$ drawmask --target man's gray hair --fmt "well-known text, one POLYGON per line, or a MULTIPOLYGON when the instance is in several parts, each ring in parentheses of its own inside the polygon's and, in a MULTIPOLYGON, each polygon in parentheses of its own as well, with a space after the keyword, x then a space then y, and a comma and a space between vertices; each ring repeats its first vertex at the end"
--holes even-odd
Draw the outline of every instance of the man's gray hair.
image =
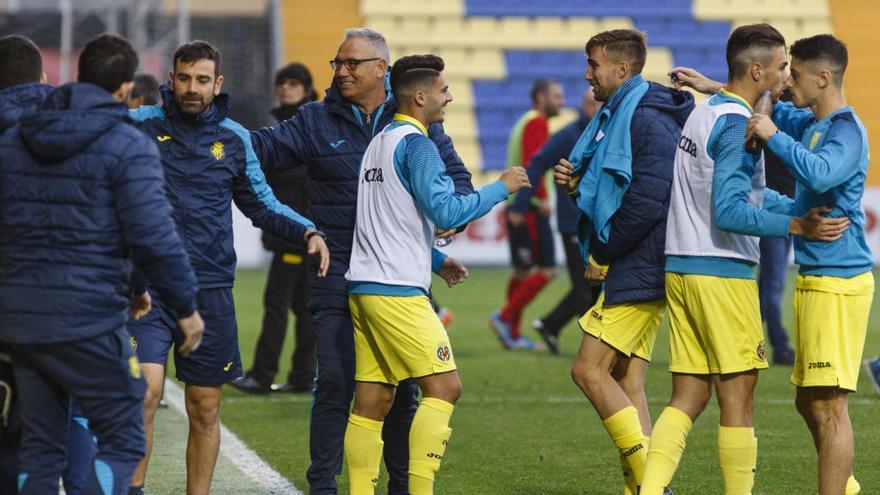
POLYGON ((371 43, 377 52, 386 62, 390 64, 390 55, 388 45, 384 36, 377 31, 367 28, 351 28, 345 30, 343 42, 353 38, 361 38, 366 40, 371 43))

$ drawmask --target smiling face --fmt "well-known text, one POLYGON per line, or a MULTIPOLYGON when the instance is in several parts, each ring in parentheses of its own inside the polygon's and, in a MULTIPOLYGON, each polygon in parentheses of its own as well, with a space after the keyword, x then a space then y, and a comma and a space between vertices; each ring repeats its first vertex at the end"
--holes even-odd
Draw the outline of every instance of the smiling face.
POLYGON ((215 61, 207 59, 200 59, 193 62, 178 60, 173 71, 170 76, 173 84, 174 99, 178 106, 185 114, 198 115, 208 110, 215 96, 219 95, 223 81, 223 75, 215 76, 215 61))
POLYGON ((445 117, 445 108, 447 104, 454 100, 444 76, 441 72, 431 87, 427 91, 419 92, 424 95, 422 98, 422 103, 425 121, 429 124, 443 122, 445 117))
POLYGON ((348 39, 341 44, 334 60, 341 62, 351 60, 363 60, 377 58, 380 59, 361 62, 351 69, 340 63, 334 72, 333 84, 345 98, 355 102, 360 101, 365 96, 384 88, 384 80, 387 68, 387 61, 383 60, 384 54, 379 53, 369 41, 363 38, 354 37, 348 39))
POLYGON ((614 93, 628 78, 628 68, 626 62, 618 61, 613 60, 607 56, 605 47, 598 46, 591 49, 587 59, 588 67, 584 78, 589 82, 596 100, 602 102, 608 101, 614 93))

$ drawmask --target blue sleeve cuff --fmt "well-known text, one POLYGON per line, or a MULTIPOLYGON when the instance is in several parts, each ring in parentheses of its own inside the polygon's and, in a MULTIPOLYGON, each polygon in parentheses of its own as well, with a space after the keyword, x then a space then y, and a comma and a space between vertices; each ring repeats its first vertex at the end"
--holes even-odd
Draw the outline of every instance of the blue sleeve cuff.
POLYGON ((788 237, 791 221, 791 217, 789 216, 775 213, 770 213, 766 216, 764 228, 765 232, 763 236, 774 237, 788 237))
POLYGON ((444 253, 432 247, 432 272, 440 274, 439 273, 445 260, 449 256, 444 253))

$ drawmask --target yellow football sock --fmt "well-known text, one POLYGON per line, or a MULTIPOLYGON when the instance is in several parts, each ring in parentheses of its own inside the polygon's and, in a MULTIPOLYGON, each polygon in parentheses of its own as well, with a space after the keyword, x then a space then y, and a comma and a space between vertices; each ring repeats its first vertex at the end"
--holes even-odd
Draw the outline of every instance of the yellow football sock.
POLYGON ((686 438, 693 425, 689 416, 677 408, 668 406, 663 411, 654 426, 650 439, 649 451, 641 488, 640 495, 662 495, 665 487, 669 485, 677 468, 686 444, 686 438))
POLYGON ((633 478, 631 467, 628 462, 626 457, 620 452, 619 457, 621 466, 624 478, 624 495, 636 495, 637 487, 634 476, 633 478))
POLYGON ((845 489, 845 495, 858 495, 860 492, 860 485, 853 475, 848 478, 845 489))
POLYGON ((613 414, 602 421, 604 426, 622 455, 626 460, 629 466, 636 485, 640 484, 643 477, 645 464, 647 459, 647 439, 642 430, 638 415, 638 410, 632 406, 628 406, 613 414))
POLYGON ((723 476, 726 495, 750 495, 754 484, 757 456, 757 439, 754 435, 754 428, 748 427, 727 427, 719 425, 718 434, 718 442, 719 462, 723 476))
POLYGON ((409 472, 410 477, 409 486, 411 495, 432 495, 435 475, 438 470, 452 431, 448 426, 454 407, 451 403, 433 397, 423 397, 414 417, 409 436, 410 453, 409 472))
POLYGON ((383 422, 370 419, 352 414, 350 414, 344 440, 344 454, 347 465, 350 489, 350 495, 373 495, 377 483, 383 447, 381 436, 383 422))

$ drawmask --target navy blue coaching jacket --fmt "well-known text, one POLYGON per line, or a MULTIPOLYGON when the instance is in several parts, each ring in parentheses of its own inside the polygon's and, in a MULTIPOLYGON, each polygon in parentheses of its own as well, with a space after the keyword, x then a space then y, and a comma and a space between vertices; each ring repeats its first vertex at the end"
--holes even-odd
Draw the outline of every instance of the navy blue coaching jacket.
POLYGON ((166 180, 166 191, 173 208, 173 216, 201 288, 232 287, 234 280, 236 258, 233 242, 231 200, 258 227, 294 243, 303 244, 306 228, 313 228, 314 224, 278 201, 269 187, 253 149, 248 131, 227 116, 229 111, 229 97, 224 93, 218 94, 207 113, 196 116, 185 114, 177 106, 167 81, 160 89, 164 105, 144 106, 130 112, 159 147, 166 180))
MULTIPOLYGON (((348 311, 345 273, 349 266, 355 221, 360 164, 364 153, 374 135, 390 123, 397 109, 397 104, 390 92, 385 102, 370 115, 366 115, 341 95, 335 87, 331 87, 323 101, 305 104, 293 118, 251 133, 255 150, 262 164, 270 173, 299 165, 308 166, 309 216, 326 235, 331 259, 327 278, 311 277, 311 294, 310 305, 313 309, 332 308, 348 311)), ((440 123, 428 127, 429 136, 437 146, 458 194, 468 194, 474 192, 470 175, 453 147, 451 139, 445 134, 440 123)), ((309 271, 314 276, 314 266, 309 271)))
POLYGON ((694 100, 691 94, 651 82, 648 91, 638 105, 632 117, 631 136, 633 158, 632 169, 632 180, 619 208, 613 217, 608 242, 601 244, 594 232, 590 245, 591 255, 600 263, 610 265, 605 282, 605 303, 611 305, 629 302, 642 302, 665 298, 665 248, 666 226, 673 172, 673 162, 681 129, 694 107, 694 100))
POLYGON ((164 301, 183 317, 195 311, 196 282, 173 223, 169 221, 171 209, 164 192, 164 184, 158 151, 129 118, 126 106, 114 100, 105 90, 89 84, 71 83, 50 92, 36 112, 25 113, 16 124, 0 135, 0 338, 9 342, 26 344, 63 342, 93 337, 125 325, 131 297, 131 257, 141 266, 164 301))

